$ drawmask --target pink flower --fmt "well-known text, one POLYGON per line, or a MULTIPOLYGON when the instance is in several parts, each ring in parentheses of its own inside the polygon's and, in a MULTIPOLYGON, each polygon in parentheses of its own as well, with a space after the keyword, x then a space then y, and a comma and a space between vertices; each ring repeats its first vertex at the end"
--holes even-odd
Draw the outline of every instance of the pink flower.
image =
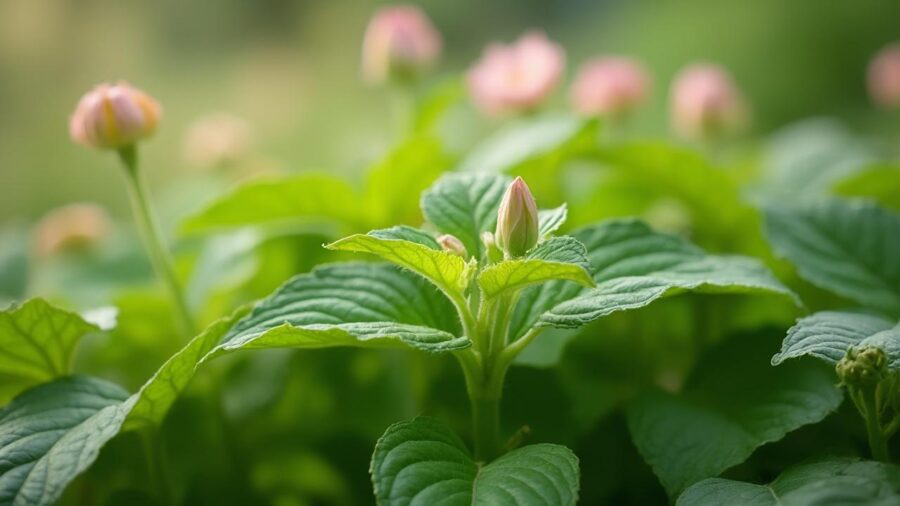
POLYGON ((542 32, 532 31, 523 35, 512 45, 492 44, 486 48, 481 59, 467 72, 467 82, 470 93, 475 103, 481 110, 490 115, 499 115, 530 110, 535 108, 543 102, 553 90, 559 81, 565 65, 565 56, 562 48, 548 39, 542 32))
POLYGON ((871 99, 878 105, 885 108, 900 108, 900 42, 896 42, 887 46, 877 53, 870 63, 868 69, 868 88, 871 99))
POLYGON ((62 251, 70 251, 87 249, 108 235, 111 226, 109 217, 103 208, 95 204, 89 203, 77 203, 55 209, 44 216, 36 226, 34 233, 35 246, 38 254, 43 257, 49 256, 62 251))
POLYGON ((650 79, 640 64, 632 59, 621 57, 605 57, 589 61, 581 66, 571 90, 571 101, 576 111, 587 116, 601 116, 620 118, 628 114, 646 99, 650 85, 650 79))
POLYGON ((151 136, 157 127, 161 114, 161 109, 158 103, 143 92, 122 81, 114 85, 101 84, 81 98, 70 120, 70 136, 76 142, 89 147, 117 149, 130 145, 141 139, 151 136))
POLYGON ((743 98, 728 72, 719 66, 710 64, 694 64, 682 70, 675 79, 671 92, 671 109, 673 128, 682 136, 695 139, 719 135, 738 128, 744 124, 747 114, 743 98))
POLYGON ((440 55, 442 44, 440 33, 436 30, 428 18, 418 7, 410 5, 384 7, 377 11, 369 23, 364 38, 362 60, 363 76, 371 83, 383 83, 391 77, 408 77, 417 73, 434 64, 440 55))

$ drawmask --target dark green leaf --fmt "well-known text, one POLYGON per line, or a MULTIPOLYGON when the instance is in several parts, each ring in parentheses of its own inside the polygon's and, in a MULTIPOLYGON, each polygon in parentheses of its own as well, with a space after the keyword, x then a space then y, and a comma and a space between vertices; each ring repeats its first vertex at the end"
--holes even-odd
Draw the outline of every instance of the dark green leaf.
POLYGON ((447 506, 522 506, 538 504, 548 506, 574 505, 577 500, 579 485, 578 458, 568 449, 560 445, 540 444, 523 447, 506 454, 486 465, 475 462, 467 449, 457 435, 439 421, 431 418, 420 417, 410 421, 400 422, 388 428, 376 445, 370 469, 377 502, 381 506, 440 504, 447 506))
POLYGON ((421 206, 426 219, 444 233, 452 234, 462 241, 468 251, 476 258, 482 258, 483 247, 480 235, 485 231, 493 231, 496 224, 498 207, 505 191, 512 180, 504 176, 488 174, 448 174, 443 176, 429 189, 422 195, 421 206))
POLYGON ((777 365, 788 359, 806 355, 814 356, 835 365, 846 353, 850 346, 871 346, 881 348, 887 355, 889 368, 893 370, 900 369, 900 327, 897 323, 878 316, 844 311, 823 311, 800 320, 789 331, 782 345, 782 350, 772 358, 772 364, 777 365))
POLYGON ((628 409, 628 424, 636 446, 672 497, 699 480, 715 476, 745 460, 761 445, 778 440, 798 427, 818 422, 841 405, 842 393, 835 385, 833 372, 822 364, 811 361, 797 361, 778 368, 771 368, 765 347, 756 342, 733 340, 703 357, 682 393, 649 392, 636 399, 628 409))
POLYGON ((900 216, 869 203, 831 200, 795 208, 774 205, 766 211, 767 233, 776 253, 788 259, 795 265, 800 276, 815 285, 858 302, 867 307, 884 311, 893 316, 900 316, 900 216))
POLYGON ((794 467, 786 471, 770 484, 762 485, 717 478, 704 480, 688 488, 678 499, 677 506, 717 506, 721 505, 764 506, 870 505, 871 506, 900 504, 900 468, 891 464, 847 459, 836 459, 794 467))

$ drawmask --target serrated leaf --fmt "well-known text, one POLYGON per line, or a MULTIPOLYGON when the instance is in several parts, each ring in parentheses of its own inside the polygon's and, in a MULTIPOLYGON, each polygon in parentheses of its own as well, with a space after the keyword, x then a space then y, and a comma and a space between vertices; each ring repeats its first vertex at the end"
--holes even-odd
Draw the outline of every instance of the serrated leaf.
POLYGON ((249 226, 300 225, 336 225, 340 230, 347 227, 360 228, 356 225, 364 221, 361 217, 360 196, 345 180, 322 174, 301 174, 274 179, 253 180, 242 184, 223 196, 217 198, 189 217, 182 223, 181 230, 185 233, 203 233, 249 226))
POLYGON ((398 423, 388 428, 376 445, 370 468, 377 503, 381 506, 397 506, 435 504, 450 506, 523 506, 537 504, 548 506, 574 505, 577 500, 579 485, 578 458, 568 449, 560 445, 540 444, 522 447, 504 455, 486 465, 475 462, 468 450, 456 434, 436 419, 420 417, 415 419, 398 423))
POLYGON ((539 216, 539 237, 546 238, 556 232, 565 222, 567 218, 568 210, 567 206, 565 203, 556 208, 547 210, 540 210, 538 214, 539 216))
POLYGON ((776 253, 788 259, 796 266, 799 275, 814 285, 851 299, 867 307, 883 311, 893 316, 900 316, 900 216, 869 203, 837 200, 829 200, 796 208, 773 206, 766 210, 767 235, 776 253))
POLYGON ((843 393, 835 385, 833 373, 827 366, 811 361, 796 361, 775 369, 770 366, 766 349, 757 342, 733 340, 710 353, 701 360, 683 391, 678 395, 662 392, 649 392, 636 399, 628 408, 628 425, 636 446, 671 496, 675 496, 688 486, 702 479, 713 477, 742 462, 763 444, 776 441, 797 428, 820 421, 840 405, 843 393))
POLYGON ((396 228, 373 231, 366 234, 358 234, 347 237, 326 245, 328 249, 372 254, 418 274, 430 281, 450 297, 460 295, 467 287, 470 274, 464 259, 458 255, 438 249, 422 243, 427 241, 421 234, 414 237, 409 228, 396 228), (414 238, 416 242, 403 239, 399 237, 414 238))
POLYGON ((584 245, 569 236, 552 238, 537 245, 523 258, 502 261, 488 266, 479 274, 478 282, 486 298, 492 298, 533 285, 555 280, 573 281, 583 286, 593 286, 593 281, 588 271, 589 266, 584 245))
POLYGON ((471 152, 471 154, 460 163, 458 170, 462 172, 503 172, 511 170, 531 159, 547 155, 562 148, 587 128, 593 124, 590 120, 574 116, 552 115, 540 118, 512 123, 499 131, 471 152))
POLYGON ((421 205, 424 216, 442 232, 456 236, 465 246, 467 251, 477 259, 482 258, 484 248, 480 236, 483 231, 493 231, 496 224, 498 206, 511 179, 504 176, 488 174, 446 174, 422 195, 421 205))
POLYGON ((782 344, 781 351, 772 357, 772 364, 777 365, 788 359, 806 355, 810 355, 834 364, 841 360, 851 346, 871 346, 880 348, 886 353, 888 360, 888 367, 892 370, 900 369, 900 324, 879 316, 862 313, 845 311, 823 311, 801 319, 788 332, 782 344))
POLYGON ((416 243, 427 247, 431 249, 441 250, 440 246, 432 235, 424 231, 408 226, 401 225, 369 232, 371 236, 387 240, 401 240, 416 243))
POLYGON ((16 306, 12 306, 0 312, 0 381, 0 404, 29 387, 69 373, 75 348, 82 337, 89 333, 99 331, 97 326, 86 321, 79 315, 52 306, 41 298, 35 298, 16 306))
POLYGON ((727 504, 750 506, 811 506, 829 504, 882 505, 886 506, 900 503, 900 467, 886 463, 848 459, 834 459, 815 463, 801 465, 787 470, 770 484, 760 485, 732 480, 715 478, 704 480, 688 488, 678 499, 676 506, 716 506, 727 504))
POLYGON ((102 380, 83 377, 64 377, 31 389, 20 395, 0 412, 0 505, 9 506, 47 505, 55 503, 71 480, 90 466, 102 446, 116 434, 127 413, 127 393, 117 386, 102 380))
POLYGON ((782 284, 757 260, 739 256, 711 255, 677 236, 655 232, 642 222, 635 220, 613 220, 576 231, 572 236, 585 244, 597 287, 583 292, 576 297, 572 290, 554 286, 540 287, 547 292, 532 294, 523 301, 527 304, 528 314, 520 313, 516 318, 515 328, 521 329, 536 319, 539 324, 568 328, 574 328, 614 312, 642 307, 661 297, 687 291, 698 291, 710 293, 769 293, 793 297, 792 292, 782 284), (539 310, 543 311, 539 317, 534 314, 539 310))
POLYGON ((257 304, 249 315, 235 325, 212 353, 241 348, 274 347, 318 347, 336 345, 411 347, 431 352, 440 352, 463 348, 470 344, 466 337, 456 337, 458 329, 454 311, 448 300, 419 277, 386 264, 362 263, 342 263, 324 266, 290 280, 272 295, 257 304))

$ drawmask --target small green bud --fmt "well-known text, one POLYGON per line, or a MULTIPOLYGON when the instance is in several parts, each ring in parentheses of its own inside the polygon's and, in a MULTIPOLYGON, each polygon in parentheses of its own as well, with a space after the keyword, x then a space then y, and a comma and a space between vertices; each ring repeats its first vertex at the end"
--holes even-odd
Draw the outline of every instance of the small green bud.
POLYGON ((517 177, 507 190, 499 207, 495 238, 498 247, 509 257, 520 257, 537 244, 539 231, 537 206, 528 186, 521 177, 517 177))
POLYGON ((457 255, 463 258, 467 258, 468 254, 464 244, 456 237, 450 234, 438 236, 437 241, 441 246, 444 251, 457 255))
POLYGON ((498 262, 503 260, 503 252, 497 247, 493 232, 486 231, 481 233, 481 238, 486 250, 488 261, 492 263, 498 262))
POLYGON ((859 348, 850 347, 845 355, 836 366, 836 372, 844 385, 857 386, 871 386, 876 385, 888 375, 886 354, 880 348, 870 347, 859 348))

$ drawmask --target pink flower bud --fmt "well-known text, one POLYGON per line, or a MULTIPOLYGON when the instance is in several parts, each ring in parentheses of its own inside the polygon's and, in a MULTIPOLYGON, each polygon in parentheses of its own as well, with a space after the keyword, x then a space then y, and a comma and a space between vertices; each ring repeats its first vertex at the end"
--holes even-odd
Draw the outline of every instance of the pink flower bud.
POLYGON ((76 142, 89 147, 116 149, 130 145, 153 134, 160 119, 161 109, 158 103, 143 92, 122 81, 114 85, 101 84, 81 98, 70 120, 70 136, 76 142))
POLYGON ((617 118, 624 117, 645 100, 649 90, 650 80, 643 68, 634 60, 622 57, 608 57, 591 60, 581 66, 571 90, 571 98, 574 109, 584 115, 617 118))
POLYGON ((384 7, 377 11, 369 23, 364 37, 362 63, 363 74, 367 81, 374 84, 385 82, 390 77, 409 77, 433 65, 440 55, 442 44, 440 33, 436 30, 428 18, 418 7, 410 5, 384 7))
POLYGON ((507 257, 520 257, 537 244, 539 231, 537 206, 534 198, 527 185, 521 177, 517 177, 508 188, 501 202, 498 212, 498 219, 494 236, 498 247, 503 250, 507 257))
POLYGON ((900 42, 895 42, 882 49, 871 61, 868 68, 868 88, 871 99, 879 106, 889 109, 900 108, 900 42))
POLYGON ((110 227, 110 221, 105 210, 96 204, 84 203, 78 203, 56 209, 46 214, 35 227, 34 234, 35 249, 40 256, 45 257, 61 251, 85 249, 94 244, 108 234, 110 227))
POLYGON ((477 107, 487 114, 495 116, 509 113, 522 112, 536 108, 548 97, 559 81, 565 65, 565 57, 563 49, 557 44, 549 40, 542 32, 532 31, 523 35, 514 43, 509 45, 493 44, 486 48, 481 58, 467 73, 467 82, 470 93, 477 107))
POLYGON ((671 92, 671 109, 673 128, 683 137, 698 139, 711 137, 735 130, 742 126, 746 120, 746 111, 744 100, 727 71, 718 66, 709 64, 695 64, 686 68, 679 73, 673 84, 671 92))
POLYGON ((468 257, 467 251, 463 243, 456 237, 449 234, 438 236, 437 241, 441 246, 443 250, 464 258, 468 257))

